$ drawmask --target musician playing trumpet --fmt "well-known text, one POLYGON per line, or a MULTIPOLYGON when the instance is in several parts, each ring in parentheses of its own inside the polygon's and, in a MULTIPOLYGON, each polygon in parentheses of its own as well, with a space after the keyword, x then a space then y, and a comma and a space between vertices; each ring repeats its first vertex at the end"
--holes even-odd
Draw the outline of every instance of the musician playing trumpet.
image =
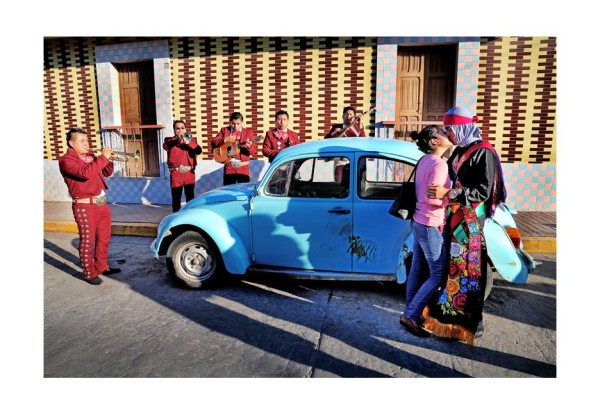
POLYGON ((59 169, 64 179, 73 202, 72 209, 79 233, 79 255, 82 267, 84 280, 93 285, 100 285, 103 281, 100 275, 111 275, 121 271, 117 268, 111 268, 108 263, 108 253, 111 234, 111 212, 106 201, 106 191, 108 187, 104 178, 113 175, 114 165, 111 161, 113 150, 107 147, 102 149, 102 154, 96 157, 90 149, 86 131, 80 128, 71 128, 67 134, 68 151, 59 158, 59 169))
POLYGON ((351 137, 366 137, 364 129, 362 125, 362 119, 363 113, 357 115, 353 106, 346 106, 343 110, 343 124, 333 124, 330 130, 324 138, 351 137))
POLYGON ((167 163, 170 174, 170 183, 172 199, 172 209, 174 213, 180 210, 182 193, 185 193, 186 203, 191 201, 194 197, 195 193, 195 169, 197 165, 197 161, 196 156, 202 154, 202 149, 198 144, 196 138, 192 137, 186 130, 186 123, 182 120, 175 120, 173 123, 174 136, 166 138, 163 144, 163 148, 167 151, 167 163))

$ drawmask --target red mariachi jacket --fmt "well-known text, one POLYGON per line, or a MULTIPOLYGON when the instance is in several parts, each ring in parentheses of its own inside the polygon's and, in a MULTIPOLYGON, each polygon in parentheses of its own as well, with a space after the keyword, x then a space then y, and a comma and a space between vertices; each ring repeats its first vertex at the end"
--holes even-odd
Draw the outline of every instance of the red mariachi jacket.
POLYGON ((276 155, 283 149, 300 143, 297 133, 291 130, 287 129, 287 138, 284 138, 283 132, 276 129, 276 128, 272 128, 266 132, 262 152, 264 156, 268 157, 269 162, 272 162, 276 155))
MULTIPOLYGON (((360 128, 356 125, 353 125, 343 136, 340 137, 366 137, 365 133, 364 128, 360 128)), ((333 138, 332 135, 335 130, 339 128, 339 129, 343 129, 345 125, 341 124, 333 124, 330 130, 324 138, 333 138)))
MULTIPOLYGON (((249 162, 236 169, 229 165, 225 165, 224 170, 224 174, 241 174, 250 176, 250 172, 249 163, 252 155, 256 154, 257 150, 256 143, 253 142, 251 147, 247 148, 245 144, 246 140, 256 137, 252 129, 243 128, 240 136, 235 140, 242 143, 239 146, 240 150, 240 154, 239 158, 241 162, 249 162)), ((225 138, 231 135, 231 127, 223 127, 213 139, 211 143, 213 149, 222 146, 225 138)))
POLYGON ((196 155, 202 154, 202 149, 198 144, 196 138, 192 138, 189 143, 180 144, 178 135, 172 137, 166 138, 163 144, 163 148, 168 152, 167 159, 168 168, 176 168, 181 165, 195 168, 197 164, 196 155))
POLYGON ((90 157, 92 161, 88 163, 81 158, 73 149, 69 148, 65 154, 59 158, 59 169, 67 185, 70 196, 74 199, 93 197, 100 195, 102 191, 108 189, 104 177, 110 177, 114 170, 114 164, 108 159, 102 155, 95 157, 92 152, 83 157, 90 157))

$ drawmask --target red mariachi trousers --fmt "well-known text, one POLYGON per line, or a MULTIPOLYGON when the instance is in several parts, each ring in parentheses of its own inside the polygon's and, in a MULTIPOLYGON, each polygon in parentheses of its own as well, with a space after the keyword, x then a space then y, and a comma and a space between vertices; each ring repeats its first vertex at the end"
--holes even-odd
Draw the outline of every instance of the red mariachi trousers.
POLYGON ((109 206, 105 203, 100 206, 93 204, 81 204, 73 203, 72 208, 75 220, 78 226, 79 236, 79 254, 85 280, 91 280, 101 273, 109 269, 108 260, 108 252, 111 233, 111 212, 109 206))

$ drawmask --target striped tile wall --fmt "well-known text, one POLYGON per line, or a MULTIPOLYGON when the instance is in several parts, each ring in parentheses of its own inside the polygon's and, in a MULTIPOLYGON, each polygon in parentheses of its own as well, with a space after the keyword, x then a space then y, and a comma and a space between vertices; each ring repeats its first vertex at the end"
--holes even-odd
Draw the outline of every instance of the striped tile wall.
POLYGON ((512 38, 495 39, 482 44, 478 94, 477 112, 480 116, 482 129, 501 155, 503 161, 519 163, 556 163, 556 38, 512 38))
POLYGON ((69 128, 77 126, 83 128, 90 133, 89 137, 92 141, 92 145, 97 146, 100 138, 99 134, 94 134, 100 128, 98 101, 96 93, 96 73, 94 63, 94 39, 86 38, 63 38, 44 43, 44 159, 54 159, 66 150, 66 133, 69 128))
MULTIPOLYGON (((274 113, 283 108, 290 113, 290 128, 299 133, 301 141, 321 138, 328 132, 331 124, 341 121, 342 108, 347 105, 354 105, 358 111, 366 110, 375 105, 374 84, 376 74, 374 64, 375 38, 176 38, 171 41, 173 84, 173 115, 186 120, 188 129, 199 139, 203 147, 203 160, 210 160, 210 141, 228 121, 229 115, 236 110, 244 115, 245 127, 253 129, 256 134, 263 134, 273 125, 274 113)), ((255 158, 263 159, 259 144, 259 152, 255 158)))
MULTIPOLYGON (((172 135, 172 119, 183 118, 202 144, 204 151, 197 174, 197 194, 221 185, 221 166, 213 162, 209 154, 209 141, 228 120, 229 114, 236 110, 245 114, 246 125, 262 135, 271 125, 274 113, 282 108, 291 113, 290 126, 305 140, 323 137, 332 123, 340 121, 343 106, 353 103, 360 111, 377 105, 378 111, 369 123, 394 120, 397 45, 417 45, 459 42, 456 103, 473 109, 480 115, 482 130, 499 150, 515 206, 519 210, 556 210, 555 164, 556 152, 556 38, 458 38, 454 37, 332 38, 303 37, 299 38, 186 38, 122 40, 115 38, 58 38, 44 40, 44 120, 45 200, 69 200, 55 160, 66 150, 65 135, 68 126, 80 126, 91 132, 99 131, 100 125, 117 124, 120 112, 118 96, 117 72, 111 63, 142 59, 153 59, 156 90, 157 122, 166 126, 165 135, 172 135)), ((111 178, 111 196, 125 203, 138 203, 146 199, 153 203, 170 203, 167 177, 143 179, 111 178)), ((259 152, 251 167, 253 179, 258 179, 267 165, 259 152)), ((368 133, 387 136, 387 129, 371 126, 368 133)), ((99 146, 100 135, 90 134, 94 146, 99 146)))

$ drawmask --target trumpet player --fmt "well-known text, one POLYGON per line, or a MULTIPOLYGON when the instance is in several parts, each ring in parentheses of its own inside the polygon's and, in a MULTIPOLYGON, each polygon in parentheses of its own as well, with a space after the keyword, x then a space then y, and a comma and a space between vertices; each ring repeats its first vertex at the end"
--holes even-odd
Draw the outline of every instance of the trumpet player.
POLYGON ((71 128, 67 134, 67 151, 59 160, 59 168, 67 186, 69 194, 73 200, 72 207, 74 217, 78 227, 79 239, 79 253, 85 281, 93 285, 100 285, 103 281, 99 275, 110 275, 120 272, 120 268, 111 268, 108 263, 108 254, 111 235, 111 212, 106 201, 106 192, 108 188, 104 178, 111 176, 114 171, 112 149, 104 148, 101 155, 97 157, 90 150, 87 134, 82 128, 71 128))
POLYGON ((186 202, 190 202, 194 198, 195 188, 195 169, 197 165, 196 156, 202 154, 202 149, 198 144, 196 138, 193 138, 186 130, 186 126, 183 120, 175 120, 173 123, 174 136, 164 139, 163 147, 167 152, 167 162, 170 175, 170 183, 172 199, 172 209, 174 213, 180 210, 182 193, 185 192, 186 202))

